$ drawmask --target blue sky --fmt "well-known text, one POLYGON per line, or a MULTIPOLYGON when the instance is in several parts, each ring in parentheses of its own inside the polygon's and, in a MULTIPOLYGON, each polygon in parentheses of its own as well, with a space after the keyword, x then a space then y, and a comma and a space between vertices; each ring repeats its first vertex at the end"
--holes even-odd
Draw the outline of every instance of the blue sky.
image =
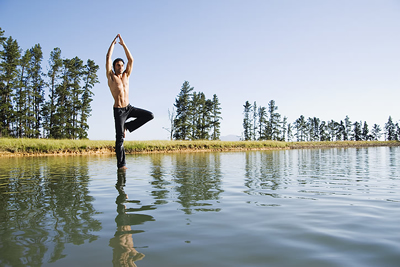
MULTIPOLYGON (((168 132, 162 127, 169 127, 168 115, 184 81, 188 81, 195 91, 204 93, 208 99, 216 93, 221 103, 222 113, 221 135, 242 135, 243 105, 247 100, 267 107, 270 100, 275 100, 279 113, 292 123, 301 115, 328 120, 341 121, 348 115, 351 121, 367 121, 371 129, 374 123, 380 124, 382 129, 390 114, 395 122, 399 121, 400 76, 400 1, 392 0, 231 0, 176 0, 120 1, 118 6, 111 1, 56 1, 0 0, 0 26, 5 32, 5 36, 12 36, 24 51, 38 43, 42 46, 44 55, 43 71, 47 73, 47 61, 52 50, 59 46, 65 59, 77 56, 83 60, 92 59, 101 67, 98 73, 100 83, 95 86, 92 116, 89 120, 89 138, 96 140, 113 140, 115 135, 112 111, 113 100, 108 88, 105 73, 105 56, 112 39, 120 33, 135 59, 133 71, 130 81, 130 101, 132 105, 153 111, 155 119, 133 133, 127 135, 127 140, 145 140, 168 139, 168 132)), ((112 56, 125 58, 122 47, 117 45, 112 56)))

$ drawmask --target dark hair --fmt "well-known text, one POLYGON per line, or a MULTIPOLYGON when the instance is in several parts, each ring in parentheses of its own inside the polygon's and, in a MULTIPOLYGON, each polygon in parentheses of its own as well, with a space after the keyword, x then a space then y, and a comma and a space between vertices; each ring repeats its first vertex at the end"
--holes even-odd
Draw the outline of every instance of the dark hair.
POLYGON ((113 68, 115 71, 115 64, 120 61, 122 61, 124 64, 124 60, 120 58, 118 58, 114 60, 113 63, 113 68))

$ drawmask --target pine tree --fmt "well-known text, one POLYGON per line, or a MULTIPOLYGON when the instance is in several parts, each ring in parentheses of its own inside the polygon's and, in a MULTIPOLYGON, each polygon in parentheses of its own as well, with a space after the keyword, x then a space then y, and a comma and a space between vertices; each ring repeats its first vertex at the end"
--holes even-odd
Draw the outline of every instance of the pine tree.
POLYGON ((339 124, 337 125, 336 140, 339 141, 344 140, 345 130, 346 128, 342 120, 341 120, 339 124))
POLYGON ((17 137, 27 137, 31 130, 30 126, 28 124, 28 119, 29 107, 27 101, 27 97, 31 90, 30 87, 30 69, 31 59, 32 55, 29 49, 27 49, 24 55, 21 59, 20 64, 19 83, 16 89, 16 94, 14 99, 15 105, 15 131, 17 137))
POLYGON ((71 118, 71 122, 70 123, 71 127, 69 130, 68 138, 77 139, 79 135, 78 133, 79 115, 82 108, 81 96, 83 92, 83 89, 80 84, 82 79, 83 73, 83 62, 80 58, 76 57, 70 61, 71 65, 69 65, 70 69, 69 73, 70 85, 69 83, 71 94, 71 114, 70 112, 71 118))
POLYGON ((89 59, 84 67, 83 73, 84 77, 83 77, 85 84, 83 88, 83 93, 81 97, 81 103, 80 116, 78 124, 79 125, 78 129, 78 139, 87 139, 88 135, 87 131, 89 130, 89 126, 87 121, 92 111, 90 103, 94 100, 92 97, 94 94, 92 90, 95 84, 99 82, 97 74, 99 67, 94 61, 89 59))
POLYGON ((14 117, 13 106, 12 99, 13 101, 13 89, 17 86, 19 82, 18 77, 18 69, 20 58, 20 54, 19 47, 17 41, 10 37, 4 42, 3 46, 4 50, 3 50, 1 55, 0 70, 0 136, 8 136, 12 135, 12 126, 14 117))
POLYGON ((30 72, 31 76, 32 102, 32 108, 31 112, 32 116, 32 123, 31 123, 33 131, 32 137, 40 138, 41 120, 41 113, 42 107, 44 100, 44 86, 45 84, 42 78, 43 75, 41 69, 41 64, 43 56, 41 46, 37 43, 30 51, 32 55, 31 60, 31 67, 30 72))
POLYGON ((389 116, 388 121, 385 125, 385 132, 386 140, 390 141, 395 140, 395 125, 392 120, 391 116, 389 116))
POLYGON ((204 140, 208 140, 210 136, 209 137, 211 113, 212 105, 211 100, 207 99, 206 98, 204 93, 200 92, 199 95, 198 113, 199 115, 197 127, 198 131, 198 134, 197 139, 204 140))
POLYGON ((221 109, 220 104, 218 98, 216 94, 214 94, 213 97, 211 104, 212 104, 211 113, 211 127, 212 131, 211 138, 213 140, 219 140, 220 136, 220 120, 223 118, 219 115, 221 115, 221 109))
POLYGON ((176 117, 174 120, 174 127, 175 129, 174 138, 178 140, 185 140, 189 138, 190 123, 189 118, 190 120, 190 111, 189 109, 191 93, 194 88, 190 86, 189 82, 185 81, 182 86, 181 90, 177 98, 175 99, 176 117))
POLYGON ((264 107, 260 106, 258 109, 258 115, 257 113, 258 119, 258 130, 259 140, 264 140, 266 139, 265 134, 265 129, 267 122, 267 114, 266 107, 264 107))
POLYGON ((253 112, 252 119, 253 120, 252 125, 252 138, 253 140, 257 140, 257 119, 258 115, 257 110, 257 106, 256 101, 254 101, 253 108, 252 107, 253 112))
POLYGON ((353 125, 354 126, 353 135, 353 140, 358 141, 362 140, 362 136, 361 123, 360 123, 356 121, 353 125))
POLYGON ((275 111, 279 108, 275 105, 275 100, 270 100, 269 104, 268 105, 268 114, 269 120, 267 121, 267 125, 265 131, 265 138, 268 140, 279 140, 280 130, 281 130, 280 119, 281 115, 275 111))
POLYGON ((245 105, 243 106, 244 108, 244 118, 243 122, 244 134, 244 138, 247 142, 247 140, 251 140, 251 133, 252 129, 251 118, 252 105, 248 102, 250 101, 246 101, 245 105))
MULTIPOLYGON (((5 30, 4 32, 0 26, 0 45, 3 46, 3 44, 6 39, 6 37, 4 37, 5 30)), ((3 51, 0 51, 0 56, 2 56, 3 51)))
POLYGON ((319 131, 320 141, 330 141, 330 137, 328 132, 327 129, 328 128, 326 123, 325 121, 321 121, 320 125, 319 126, 319 131))
POLYGON ((187 129, 189 133, 188 139, 192 140, 196 140, 199 139, 200 133, 200 125, 201 109, 200 111, 201 102, 200 104, 201 99, 201 95, 196 92, 193 92, 189 104, 189 119, 190 123, 187 128, 189 129, 187 129))
POLYGON ((343 140, 350 140, 352 133, 352 123, 347 115, 346 114, 345 121, 345 129, 343 137, 343 140))
POLYGON ((305 141, 306 135, 307 125, 305 119, 303 115, 301 115, 295 122, 296 133, 297 141, 305 141))
POLYGON ((286 116, 283 118, 281 130, 281 134, 278 140, 281 141, 285 141, 286 139, 287 127, 286 129, 287 125, 287 118, 286 116))
POLYGON ((319 141, 319 127, 320 119, 315 117, 311 118, 310 116, 308 119, 307 125, 309 137, 310 142, 311 141, 319 141))
POLYGON ((361 137, 362 135, 362 140, 367 141, 371 140, 372 138, 370 134, 369 133, 368 125, 366 121, 364 121, 364 124, 362 130, 361 137))
POLYGON ((378 140, 380 139, 382 134, 381 133, 382 130, 378 124, 374 124, 372 130, 371 129, 372 135, 373 140, 378 140))
POLYGON ((336 134, 338 130, 338 126, 339 124, 333 120, 331 120, 330 122, 329 120, 327 127, 328 125, 328 130, 330 138, 329 139, 329 140, 334 141, 336 137, 337 134, 336 134))
POLYGON ((54 48, 50 54, 50 58, 48 62, 49 64, 49 70, 47 76, 49 79, 49 83, 47 84, 49 89, 48 101, 45 104, 43 109, 44 121, 44 131, 46 136, 52 138, 56 138, 55 128, 54 127, 56 124, 56 112, 57 108, 56 107, 57 95, 56 91, 58 86, 60 86, 60 81, 59 80, 62 73, 63 61, 61 58, 61 52, 60 48, 54 48))
POLYGON ((292 125, 289 123, 287 126, 287 141, 290 142, 293 140, 293 134, 292 125))

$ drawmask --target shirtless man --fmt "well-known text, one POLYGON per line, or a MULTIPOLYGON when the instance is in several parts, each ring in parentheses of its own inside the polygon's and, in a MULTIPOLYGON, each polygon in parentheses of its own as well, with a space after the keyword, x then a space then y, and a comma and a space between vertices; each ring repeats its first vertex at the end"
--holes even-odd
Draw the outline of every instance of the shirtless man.
POLYGON ((106 56, 106 73, 110 90, 114 100, 114 114, 116 137, 115 149, 117 158, 117 165, 118 169, 127 169, 125 159, 125 153, 123 143, 125 136, 125 131, 128 130, 131 132, 137 129, 154 118, 153 114, 149 111, 134 107, 129 104, 129 78, 131 74, 133 65, 133 58, 125 43, 119 33, 111 43, 106 56), (118 38, 119 40, 119 44, 123 47, 128 61, 124 71, 124 61, 120 58, 115 59, 112 63, 111 57, 118 38), (135 118, 135 120, 126 122, 129 118, 135 118))

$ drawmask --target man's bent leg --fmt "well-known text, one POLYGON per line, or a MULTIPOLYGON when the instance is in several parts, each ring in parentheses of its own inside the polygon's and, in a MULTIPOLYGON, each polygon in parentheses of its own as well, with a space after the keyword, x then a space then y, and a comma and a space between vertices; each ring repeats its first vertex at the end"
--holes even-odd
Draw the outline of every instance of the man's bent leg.
POLYGON ((131 132, 137 129, 146 123, 154 118, 154 116, 152 112, 142 109, 134 107, 130 107, 130 112, 128 116, 128 118, 132 118, 130 117, 136 118, 136 119, 125 124, 125 127, 131 132))

